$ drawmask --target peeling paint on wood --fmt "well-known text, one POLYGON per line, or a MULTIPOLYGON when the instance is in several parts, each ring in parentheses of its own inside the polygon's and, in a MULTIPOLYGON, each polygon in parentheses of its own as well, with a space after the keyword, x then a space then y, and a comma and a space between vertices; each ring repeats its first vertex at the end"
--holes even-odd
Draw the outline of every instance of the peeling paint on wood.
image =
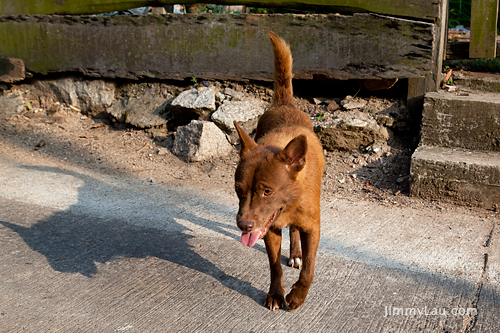
POLYGON ((271 29, 290 42, 295 61, 294 66, 295 77, 307 79, 317 77, 343 79, 398 78, 421 77, 432 72, 433 58, 434 24, 367 14, 357 14, 353 16, 330 15, 186 15, 97 17, 93 16, 30 16, 0 17, 0 54, 24 59, 27 70, 38 73, 77 71, 96 76, 132 78, 148 77, 166 79, 182 79, 195 76, 210 79, 247 79, 270 80, 272 76, 272 50, 263 29, 271 29))

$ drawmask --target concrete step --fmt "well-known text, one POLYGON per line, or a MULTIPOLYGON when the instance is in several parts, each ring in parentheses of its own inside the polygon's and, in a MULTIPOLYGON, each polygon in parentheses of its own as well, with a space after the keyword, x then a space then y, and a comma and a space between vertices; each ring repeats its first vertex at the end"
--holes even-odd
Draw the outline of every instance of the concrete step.
POLYGON ((422 119, 421 138, 420 146, 437 146, 451 148, 455 147, 475 150, 494 151, 500 151, 500 93, 486 92, 471 92, 464 95, 453 92, 438 91, 425 94, 422 119))
POLYGON ((459 204, 479 206, 489 209, 497 209, 500 204, 500 152, 470 151, 458 148, 420 146, 413 154, 411 165, 411 176, 412 180, 411 195, 431 199, 443 201, 451 201, 459 204))
POLYGON ((461 89, 469 89, 479 91, 500 92, 500 75, 496 74, 462 71, 454 71, 452 75, 453 80, 453 84, 457 85, 461 89))

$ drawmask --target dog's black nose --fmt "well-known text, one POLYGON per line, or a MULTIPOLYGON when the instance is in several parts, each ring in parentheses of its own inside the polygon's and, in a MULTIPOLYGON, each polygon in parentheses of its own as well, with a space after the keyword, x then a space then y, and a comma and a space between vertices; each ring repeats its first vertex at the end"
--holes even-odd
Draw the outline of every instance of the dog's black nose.
POLYGON ((245 232, 251 232, 254 227, 254 222, 249 220, 241 220, 237 222, 237 224, 240 229, 245 232))

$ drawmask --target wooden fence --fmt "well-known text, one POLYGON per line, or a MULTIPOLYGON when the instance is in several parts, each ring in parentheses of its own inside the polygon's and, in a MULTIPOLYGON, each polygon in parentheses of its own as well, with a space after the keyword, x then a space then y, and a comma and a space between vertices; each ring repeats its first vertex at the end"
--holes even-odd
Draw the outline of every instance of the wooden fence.
POLYGON ((497 29, 499 6, 499 0, 474 0, 471 4, 471 34, 469 52, 469 58, 495 58, 497 55, 497 29))
MULTIPOLYGON (((192 76, 209 79, 243 79, 272 80, 272 53, 263 29, 272 29, 290 42, 294 58, 294 73, 297 78, 369 79, 396 78, 408 79, 408 99, 421 98, 424 92, 435 90, 439 82, 446 35, 447 0, 408 0, 404 2, 392 0, 240 0, 217 0, 210 3, 266 7, 297 8, 332 13, 328 14, 219 15, 195 14, 186 15, 104 16, 89 15, 150 5, 161 6, 180 2, 176 0, 145 1, 141 0, 96 0, 74 1, 40 0, 0 1, 0 55, 23 59, 28 71, 45 74, 55 72, 77 71, 93 76, 135 78, 148 77, 164 79, 183 79, 192 76)), ((199 0, 187 0, 182 3, 199 3, 199 0)))
POLYGON ((466 41, 449 41, 446 47, 446 59, 452 59, 483 58, 491 58, 500 57, 500 42, 497 37, 498 31, 497 29, 498 25, 499 0, 473 0, 471 3, 471 17, 470 36, 465 35, 460 39, 466 39, 466 41))
MULTIPOLYGON (((256 7, 273 7, 303 9, 308 8, 321 8, 326 10, 337 11, 351 10, 355 12, 370 12, 395 16, 410 17, 431 21, 440 16, 440 1, 416 0, 401 1, 389 0, 300 0, 296 1, 270 0, 217 0, 208 2, 224 5, 244 5, 256 7)), ((15 1, 0 1, 0 15, 27 15, 50 14, 93 14, 124 10, 144 6, 162 6, 179 3, 179 0, 158 0, 154 1, 140 0, 88 0, 80 1, 48 0, 19 0, 15 1)), ((200 0, 183 0, 182 4, 200 3, 200 0)))

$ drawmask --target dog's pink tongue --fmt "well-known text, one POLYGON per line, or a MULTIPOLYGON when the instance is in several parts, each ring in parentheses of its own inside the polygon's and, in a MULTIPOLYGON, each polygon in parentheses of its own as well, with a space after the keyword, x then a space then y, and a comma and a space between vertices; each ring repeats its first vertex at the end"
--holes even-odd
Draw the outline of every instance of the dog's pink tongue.
POLYGON ((244 232, 243 232, 241 236, 241 240, 242 244, 249 247, 253 247, 259 238, 261 234, 261 231, 260 231, 252 233, 244 232))

